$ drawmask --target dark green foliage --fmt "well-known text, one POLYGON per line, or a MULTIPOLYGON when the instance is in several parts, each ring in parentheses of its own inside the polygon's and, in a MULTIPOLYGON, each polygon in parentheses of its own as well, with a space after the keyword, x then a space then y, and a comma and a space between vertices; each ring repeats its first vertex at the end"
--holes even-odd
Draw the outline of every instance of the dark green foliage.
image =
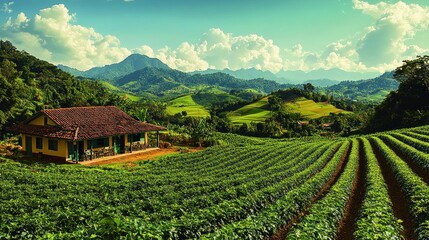
POLYGON ((327 93, 333 94, 337 98, 345 98, 353 100, 363 101, 368 102, 380 102, 391 91, 397 90, 399 83, 393 79, 393 72, 388 72, 378 77, 373 79, 356 81, 343 81, 335 85, 326 88, 327 93))
POLYGON ((69 74, 62 71, 53 65, 44 61, 38 59, 25 52, 18 51, 10 42, 4 41, 0 41, 0 133, 4 133, 5 127, 9 126, 13 123, 24 120, 38 111, 45 108, 52 108, 97 105, 115 105, 119 100, 99 83, 94 81, 81 81, 77 80, 69 74))
POLYGON ((429 56, 423 56, 414 60, 404 61, 404 65, 396 69, 394 77, 400 82, 398 90, 390 93, 384 101, 375 109, 375 113, 370 123, 367 127, 369 131, 378 131, 429 124, 429 56))
POLYGON ((173 93, 173 96, 184 95, 193 92, 195 88, 202 87, 216 87, 228 91, 234 89, 238 90, 247 89, 253 89, 265 93, 269 93, 275 90, 281 89, 290 86, 263 79, 245 80, 238 79, 227 74, 221 73, 215 73, 202 75, 200 74, 191 75, 177 70, 156 68, 152 67, 147 67, 122 77, 113 82, 115 85, 125 90, 137 93, 146 91, 161 96, 167 96, 173 93))

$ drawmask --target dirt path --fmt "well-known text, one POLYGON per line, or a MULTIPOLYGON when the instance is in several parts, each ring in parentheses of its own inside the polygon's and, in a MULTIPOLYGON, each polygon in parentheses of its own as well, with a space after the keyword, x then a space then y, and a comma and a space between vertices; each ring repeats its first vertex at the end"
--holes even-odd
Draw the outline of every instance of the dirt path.
MULTIPOLYGON (((162 156, 174 153, 179 153, 180 149, 173 147, 174 148, 156 149, 145 152, 127 155, 115 157, 115 158, 108 159, 94 162, 82 162, 83 165, 88 166, 97 166, 109 164, 122 163, 129 163, 130 168, 131 167, 136 164, 132 163, 136 161, 148 160, 152 160, 160 156, 162 156)), ((194 149, 189 149, 191 153, 192 152, 203 150, 202 148, 192 148, 194 149)))
POLYGON ((392 171, 388 165, 386 161, 379 151, 373 140, 370 140, 370 142, 378 162, 384 179, 388 189, 389 196, 392 202, 394 214, 395 218, 403 220, 402 224, 404 229, 401 234, 405 239, 409 239, 413 240, 416 239, 413 229, 416 229, 413 222, 412 217, 408 210, 409 209, 406 197, 402 190, 399 186, 400 186, 392 171))
POLYGON ((329 190, 337 181, 343 172, 349 157, 351 146, 349 146, 344 153, 341 160, 332 176, 322 187, 316 195, 312 199, 310 204, 296 216, 286 225, 280 229, 268 239, 273 240, 278 240, 285 239, 288 232, 293 225, 299 222, 301 218, 308 214, 309 211, 314 203, 322 198, 327 194, 329 190))
POLYGON ((338 233, 336 239, 354 239, 353 233, 355 232, 357 226, 356 221, 357 217, 359 216, 359 212, 362 206, 365 195, 366 189, 365 183, 366 175, 366 162, 363 155, 363 145, 361 141, 359 141, 359 155, 358 166, 351 194, 345 209, 345 213, 339 227, 338 233))

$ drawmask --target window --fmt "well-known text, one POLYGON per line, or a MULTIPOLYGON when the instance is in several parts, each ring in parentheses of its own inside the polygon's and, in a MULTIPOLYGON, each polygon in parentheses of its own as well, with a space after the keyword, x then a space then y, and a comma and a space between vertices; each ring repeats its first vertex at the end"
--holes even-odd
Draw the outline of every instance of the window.
POLYGON ((109 139, 108 137, 106 138, 101 138, 92 140, 88 140, 87 143, 87 148, 90 149, 91 147, 91 141, 92 143, 92 147, 95 148, 104 147, 108 147, 109 145, 109 139))
POLYGON ((43 149, 43 139, 38 137, 36 139, 36 148, 39 149, 43 149))
POLYGON ((49 139, 48 142, 48 148, 49 150, 58 151, 58 140, 53 140, 49 139))
POLYGON ((48 125, 48 118, 46 117, 44 117, 44 125, 48 125))

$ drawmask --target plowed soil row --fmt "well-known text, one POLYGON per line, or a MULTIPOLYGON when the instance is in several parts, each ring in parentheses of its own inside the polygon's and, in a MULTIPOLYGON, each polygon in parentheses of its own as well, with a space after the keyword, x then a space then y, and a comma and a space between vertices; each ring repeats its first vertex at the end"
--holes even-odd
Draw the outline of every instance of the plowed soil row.
POLYGON ((365 159, 363 155, 363 145, 361 141, 359 141, 359 154, 358 167, 356 171, 356 175, 355 180, 353 184, 352 192, 346 206, 344 215, 339 227, 338 233, 336 239, 340 240, 345 239, 354 239, 353 233, 355 232, 357 226, 356 223, 356 219, 358 218, 360 209, 361 209, 365 195, 366 189, 366 163, 365 159))
POLYGON ((370 140, 371 145, 377 159, 384 179, 388 189, 389 196, 391 200, 393 205, 393 209, 395 217, 402 220, 403 230, 401 234, 405 239, 413 240, 416 239, 413 229, 416 229, 411 215, 408 210, 410 209, 407 202, 406 197, 392 171, 384 158, 381 154, 374 142, 375 141, 370 140))
POLYGON ((343 172, 349 157, 351 147, 349 146, 344 153, 341 160, 332 176, 322 187, 319 191, 313 198, 308 206, 296 216, 286 225, 280 229, 270 237, 267 239, 274 240, 280 240, 285 238, 288 232, 293 225, 299 222, 302 217, 308 214, 309 211, 314 203, 322 198, 327 194, 329 190, 337 181, 343 172))

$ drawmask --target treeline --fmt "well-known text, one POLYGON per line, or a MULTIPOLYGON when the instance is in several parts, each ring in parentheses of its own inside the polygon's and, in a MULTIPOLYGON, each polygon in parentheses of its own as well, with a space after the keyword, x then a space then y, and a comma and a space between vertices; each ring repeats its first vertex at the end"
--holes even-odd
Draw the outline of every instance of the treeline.
POLYGON ((99 83, 95 81, 81 81, 76 79, 71 75, 60 70, 55 66, 45 61, 40 60, 24 51, 18 51, 9 41, 0 41, 0 135, 2 138, 7 127, 14 123, 25 120, 35 113, 43 109, 52 108, 83 106, 106 105, 116 105, 122 101, 121 98, 111 93, 99 83))

